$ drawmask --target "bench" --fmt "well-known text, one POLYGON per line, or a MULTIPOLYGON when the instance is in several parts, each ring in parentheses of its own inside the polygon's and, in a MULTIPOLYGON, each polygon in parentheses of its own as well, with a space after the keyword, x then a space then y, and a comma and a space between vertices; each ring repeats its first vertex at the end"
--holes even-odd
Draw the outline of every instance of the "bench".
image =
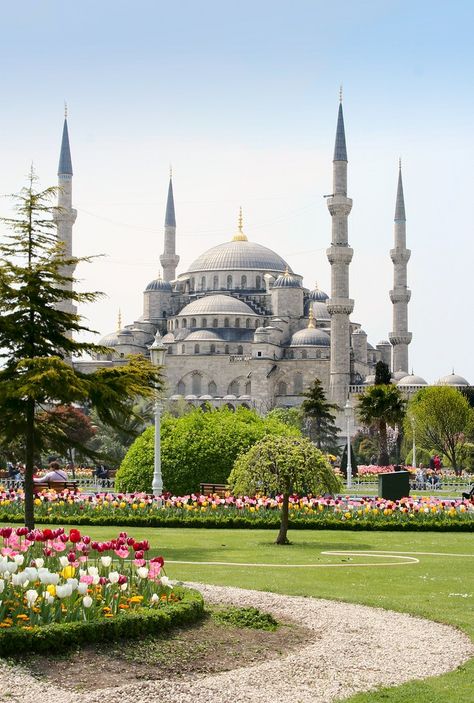
POLYGON ((34 484, 34 494, 39 493, 43 490, 47 489, 49 490, 53 489, 57 492, 61 492, 65 490, 68 490, 72 492, 77 492, 78 486, 78 481, 68 481, 49 481, 42 483, 38 483, 40 482, 34 484))
POLYGON ((229 487, 227 485, 223 484, 204 483, 200 483, 200 493, 203 495, 216 495, 221 498, 225 497, 227 492, 229 491, 229 487))

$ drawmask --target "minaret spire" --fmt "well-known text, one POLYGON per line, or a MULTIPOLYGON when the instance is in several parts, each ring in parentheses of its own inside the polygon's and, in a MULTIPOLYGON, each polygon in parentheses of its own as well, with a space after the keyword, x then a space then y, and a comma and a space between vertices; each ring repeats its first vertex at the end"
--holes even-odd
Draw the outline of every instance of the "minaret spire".
POLYGON ((331 266, 331 297, 328 301, 327 308, 331 316, 330 400, 342 409, 347 399, 349 390, 351 361, 350 354, 350 323, 349 318, 354 306, 354 301, 349 298, 349 267, 354 251, 348 246, 348 216, 352 207, 352 200, 347 197, 347 154, 342 103, 339 104, 333 164, 333 193, 327 200, 327 205, 332 218, 332 244, 327 250, 327 256, 331 266))
POLYGON ((394 222, 394 248, 389 252, 394 266, 394 283, 393 288, 390 292, 390 296, 393 306, 393 330, 388 337, 393 347, 392 360, 392 371, 402 370, 408 374, 409 363, 408 358, 408 347, 413 336, 408 330, 408 303, 412 294, 407 285, 407 266, 411 253, 406 247, 406 218, 401 167, 401 160, 399 160, 399 170, 394 222))
POLYGON ((179 262, 180 257, 176 253, 176 224, 174 200, 172 176, 172 170, 170 165, 170 174, 165 217, 164 244, 164 249, 163 253, 160 257, 160 261, 163 269, 163 279, 167 282, 174 280, 176 276, 176 268, 179 262))

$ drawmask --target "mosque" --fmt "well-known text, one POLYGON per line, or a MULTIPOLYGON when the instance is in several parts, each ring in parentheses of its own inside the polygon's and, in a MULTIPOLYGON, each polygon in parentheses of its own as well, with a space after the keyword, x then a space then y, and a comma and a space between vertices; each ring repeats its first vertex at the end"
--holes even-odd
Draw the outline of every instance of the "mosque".
MULTIPOLYGON (((411 252, 406 247, 406 221, 401 166, 399 172, 394 221, 394 247, 390 252, 394 272, 393 287, 389 294, 393 311, 393 326, 388 338, 372 346, 361 324, 351 319, 354 303, 349 292, 349 268, 354 253, 348 242, 348 220, 353 201, 347 195, 347 155, 342 100, 339 105, 333 163, 333 193, 326 199, 332 222, 332 235, 327 255, 331 270, 331 295, 318 288, 306 288, 301 277, 284 258, 264 245, 247 240, 240 211, 237 230, 231 240, 210 248, 199 256, 185 272, 178 273, 179 256, 176 251, 176 222, 172 178, 170 174, 165 217, 163 253, 160 258, 163 274, 145 285, 142 315, 130 324, 119 323, 117 330, 103 337, 99 342, 110 350, 90 360, 75 361, 75 365, 83 371, 125 363, 129 354, 147 354, 155 338, 166 347, 165 366, 167 397, 199 406, 208 403, 216 407, 224 405, 235 408, 241 405, 265 412, 275 407, 292 407, 302 402, 302 393, 316 377, 320 379, 329 399, 342 409, 348 397, 355 396, 374 380, 375 365, 380 359, 388 364, 395 383, 409 395, 427 384, 423 378, 409 373, 408 349, 413 335, 408 330, 408 308, 411 292, 407 284, 407 266, 411 252)), ((66 255, 72 252, 72 231, 77 212, 72 207, 72 164, 66 115, 64 123, 58 172, 59 184, 58 236, 65 243, 66 255)), ((467 380, 453 372, 437 382, 459 388, 470 385, 467 380)))

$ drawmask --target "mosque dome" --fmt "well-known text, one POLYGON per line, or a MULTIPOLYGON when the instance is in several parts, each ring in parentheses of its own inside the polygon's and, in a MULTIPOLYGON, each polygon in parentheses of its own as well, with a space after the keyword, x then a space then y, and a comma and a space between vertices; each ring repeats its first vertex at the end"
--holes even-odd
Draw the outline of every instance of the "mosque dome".
POLYGON ((229 295, 219 294, 215 295, 211 295, 200 298, 188 304, 179 312, 179 316, 192 316, 197 315, 220 314, 255 316, 257 315, 247 304, 240 300, 229 295))
POLYGON ((175 338, 173 333, 169 332, 163 336, 162 341, 164 343, 171 343, 175 341, 175 338))
POLYGON ((159 277, 159 278, 152 280, 146 287, 145 291, 160 291, 170 293, 172 292, 172 288, 170 282, 164 281, 159 277))
POLYGON ((115 331, 115 332, 107 334, 102 338, 100 339, 98 344, 102 346, 111 347, 118 346, 120 343, 118 337, 118 331, 115 331))
POLYGON ((218 341, 222 341, 221 337, 217 333, 207 329, 197 330, 192 332, 186 337, 186 341, 212 341, 210 342, 218 341))
POLYGON ((316 322, 330 322, 330 315, 328 311, 327 306, 325 302, 317 301, 313 301, 312 306, 313 314, 316 322))
POLYGON ((392 378, 394 382, 397 382, 401 380, 407 376, 408 375, 405 371, 399 370, 393 373, 392 374, 392 378))
POLYGON ((470 385, 468 381, 463 377, 453 372, 446 376, 439 379, 435 385, 442 386, 466 387, 470 385))
POLYGON ((327 293, 319 289, 318 285, 316 282, 314 289, 312 289, 309 293, 309 299, 315 301, 319 302, 323 302, 323 303, 329 299, 329 297, 327 293))
POLYGON ((272 288, 301 288, 301 283, 298 277, 291 275, 287 269, 283 275, 279 275, 273 284, 272 288))
POLYGON ((188 270, 187 274, 202 272, 248 270, 284 272, 288 269, 289 273, 293 273, 286 262, 277 254, 270 249, 254 242, 250 242, 246 239, 235 239, 211 248, 199 256, 191 265, 188 270))
POLYGON ((327 333, 314 327, 308 327, 293 334, 290 344, 291 347, 300 346, 319 346, 330 347, 330 338, 327 333))
POLYGON ((397 384, 398 387, 413 386, 426 386, 427 382, 420 376, 412 374, 404 376, 397 384))

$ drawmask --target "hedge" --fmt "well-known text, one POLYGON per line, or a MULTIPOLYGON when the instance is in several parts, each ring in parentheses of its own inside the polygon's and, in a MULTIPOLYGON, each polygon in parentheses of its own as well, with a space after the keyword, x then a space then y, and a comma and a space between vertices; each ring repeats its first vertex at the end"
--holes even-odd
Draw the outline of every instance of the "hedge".
POLYGON ((55 653, 94 642, 112 641, 123 638, 134 639, 148 635, 161 633, 180 625, 196 622, 204 616, 204 602, 201 594, 196 591, 177 587, 173 591, 182 596, 182 600, 176 603, 172 603, 155 610, 142 609, 129 613, 122 613, 111 619, 103 618, 85 622, 55 623, 26 629, 16 627, 0 630, 0 656, 21 655, 27 653, 55 653))
MULTIPOLYGON (((280 522, 280 513, 275 513, 250 517, 250 515, 220 515, 215 513, 208 515, 197 514, 191 516, 187 514, 178 515, 122 516, 118 517, 102 515, 95 517, 85 515, 79 516, 36 516, 35 520, 37 524, 73 525, 86 526, 108 526, 166 528, 251 529, 278 529, 280 522)), ((402 516, 387 517, 382 515, 371 517, 354 517, 343 519, 332 514, 304 517, 292 517, 290 511, 289 528, 294 529, 394 531, 474 532, 474 519, 469 518, 428 515, 414 518, 402 516)), ((25 523, 23 514, 0 513, 0 523, 25 523)))

